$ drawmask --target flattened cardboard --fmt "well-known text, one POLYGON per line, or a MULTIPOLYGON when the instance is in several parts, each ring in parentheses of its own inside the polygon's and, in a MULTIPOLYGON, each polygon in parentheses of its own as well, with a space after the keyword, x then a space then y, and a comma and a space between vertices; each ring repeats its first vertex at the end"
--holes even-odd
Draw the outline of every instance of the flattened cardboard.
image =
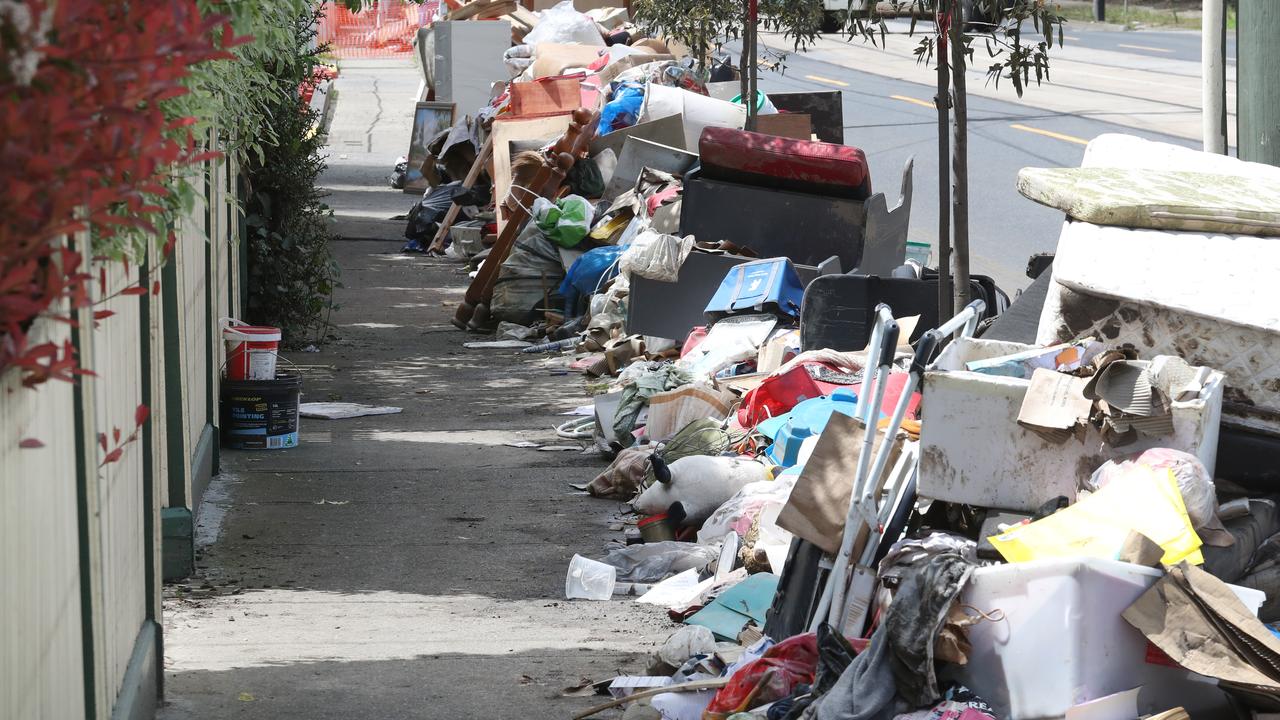
POLYGON ((763 134, 809 141, 812 139, 813 131, 811 118, 808 114, 798 113, 779 113, 758 116, 756 132, 763 134))
POLYGON ((595 155, 607 148, 612 149, 617 154, 621 154, 626 138, 634 136, 676 149, 687 150, 682 115, 673 115, 649 122, 637 124, 629 128, 620 129, 598 137, 590 143, 590 154, 595 155))

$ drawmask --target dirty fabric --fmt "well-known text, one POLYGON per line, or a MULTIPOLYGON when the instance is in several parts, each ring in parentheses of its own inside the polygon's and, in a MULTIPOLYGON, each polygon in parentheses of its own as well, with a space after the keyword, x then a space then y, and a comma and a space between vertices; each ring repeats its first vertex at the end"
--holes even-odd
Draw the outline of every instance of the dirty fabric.
POLYGON ((650 458, 655 448, 652 444, 623 449, 619 452, 614 461, 585 487, 586 491, 596 497, 626 500, 631 498, 641 486, 650 467, 650 458))
POLYGON ((623 397, 614 418, 615 433, 621 438, 629 434, 635 429, 637 419, 641 411, 648 403, 649 398, 657 394, 692 382, 694 378, 691 373, 671 363, 651 362, 638 367, 628 368, 629 377, 624 378, 630 381, 623 390, 623 397))
POLYGON ((857 655, 846 639, 824 622, 817 630, 817 641, 818 661, 813 682, 806 692, 794 694, 785 712, 776 716, 782 720, 800 720, 806 709, 818 699, 830 691, 857 655))
POLYGON ((935 641, 946 620, 949 610, 968 580, 975 566, 972 560, 958 554, 946 553, 931 557, 926 565, 913 572, 905 573, 884 622, 889 648, 890 664, 899 695, 914 708, 935 703, 941 697, 935 670, 935 641))
POLYGON ((890 640, 887 625, 882 625, 874 634, 867 649, 855 657, 828 692, 822 696, 806 710, 802 717, 814 720, 891 720, 896 714, 894 699, 897 691, 889 653, 890 640))

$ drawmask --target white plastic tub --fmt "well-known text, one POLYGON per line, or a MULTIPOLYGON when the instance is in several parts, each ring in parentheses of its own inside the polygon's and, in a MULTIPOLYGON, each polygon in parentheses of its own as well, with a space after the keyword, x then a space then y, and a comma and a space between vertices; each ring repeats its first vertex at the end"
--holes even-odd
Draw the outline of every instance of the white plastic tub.
MULTIPOLYGON (((1080 558, 1000 565, 976 569, 962 596, 962 601, 984 612, 1003 611, 1002 622, 982 622, 968 630, 972 648, 967 665, 959 672, 960 680, 990 704, 1002 720, 1033 720, 1063 717, 1072 706, 1142 686, 1138 708, 1146 714, 1182 704, 1194 716, 1223 708, 1225 699, 1212 680, 1181 669, 1147 662, 1148 641, 1120 615, 1164 574, 1158 570, 1116 561, 1080 558)), ((1256 614, 1266 595, 1258 590, 1230 586, 1243 603, 1256 614)))
POLYGON ((1197 399, 1173 403, 1174 434, 1164 437, 1139 437, 1136 442, 1119 448, 1105 444, 1099 431, 1089 426, 1082 441, 1074 438, 1057 445, 1016 423, 1030 380, 989 375, 963 370, 967 362, 998 357, 1030 349, 1029 345, 964 338, 949 344, 922 382, 921 455, 918 492, 922 497, 991 508, 1030 512, 1059 495, 1075 499, 1078 484, 1108 460, 1155 447, 1168 447, 1197 455, 1211 474, 1214 470, 1223 397, 1223 373, 1214 372, 1197 399))

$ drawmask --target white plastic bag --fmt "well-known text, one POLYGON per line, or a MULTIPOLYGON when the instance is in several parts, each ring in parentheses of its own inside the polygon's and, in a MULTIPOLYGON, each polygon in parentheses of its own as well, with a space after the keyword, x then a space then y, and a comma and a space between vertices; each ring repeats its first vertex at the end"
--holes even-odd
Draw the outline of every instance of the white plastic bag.
POLYGON ((575 10, 572 0, 565 0, 540 14, 538 25, 524 37, 524 44, 535 45, 546 42, 561 44, 577 44, 597 46, 604 46, 605 42, 596 23, 589 17, 575 10))
POLYGON ((513 79, 518 77, 528 69, 533 64, 533 46, 526 44, 512 46, 504 52, 503 61, 510 75, 513 79))
POLYGON ((698 542, 704 544, 717 542, 730 532, 736 533, 744 539, 756 518, 760 516, 767 506, 776 505, 779 509, 786 504, 798 476, 793 474, 781 475, 777 480, 767 480, 751 483, 745 486, 712 513, 697 534, 698 542))
POLYGON ((633 275, 664 282, 677 282, 679 278, 679 270, 694 245, 694 237, 690 235, 683 238, 658 233, 651 230, 642 231, 622 255, 619 261, 620 272, 629 276, 633 275))

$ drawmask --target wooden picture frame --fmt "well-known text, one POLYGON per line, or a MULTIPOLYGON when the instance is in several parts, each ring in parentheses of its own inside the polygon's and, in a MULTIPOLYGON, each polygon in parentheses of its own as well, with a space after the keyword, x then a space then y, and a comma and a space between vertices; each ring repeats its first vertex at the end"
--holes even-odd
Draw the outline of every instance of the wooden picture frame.
POLYGON ((455 103, 420 101, 415 106, 412 129, 407 157, 407 169, 403 192, 422 194, 431 186, 430 179, 421 172, 423 164, 433 160, 427 148, 431 141, 442 131, 452 127, 455 122, 455 103))

